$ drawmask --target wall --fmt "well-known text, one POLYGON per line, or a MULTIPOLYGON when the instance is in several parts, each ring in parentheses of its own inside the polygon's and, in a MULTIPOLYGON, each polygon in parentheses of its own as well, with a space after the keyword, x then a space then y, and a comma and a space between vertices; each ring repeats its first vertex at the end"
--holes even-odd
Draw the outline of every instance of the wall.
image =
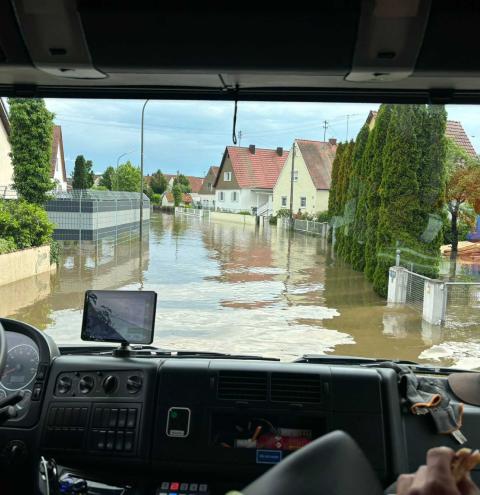
MULTIPOLYGON (((299 209, 304 213, 312 213, 323 211, 328 208, 328 199, 329 191, 318 191, 315 187, 300 151, 297 150, 295 158, 295 169, 298 175, 298 179, 294 182, 293 201, 293 212, 297 213, 299 209), (301 203, 300 198, 306 196, 306 208, 300 208, 301 203)), ((290 208, 290 198, 292 155, 291 151, 280 174, 273 191, 273 213, 276 214, 280 208, 290 208), (282 196, 286 196, 287 200, 286 206, 282 206, 281 200, 282 196)))
POLYGON ((54 175, 54 180, 57 184, 56 189, 58 191, 67 191, 67 184, 64 180, 63 175, 63 167, 64 165, 62 159, 60 144, 57 149, 57 155, 55 168, 54 175))
POLYGON ((215 212, 211 211, 210 214, 210 220, 226 221, 236 223, 247 225, 256 226, 256 217, 249 215, 243 215, 231 213, 227 213, 215 212))
POLYGON ((50 271, 51 270, 50 255, 50 246, 43 246, 36 248, 32 248, 1 255, 0 256, 0 285, 4 285, 29 277, 50 271))
MULTIPOLYGON (((13 168, 9 154, 11 152, 11 148, 9 140, 8 135, 0 120, 0 188, 3 186, 9 185, 13 183, 13 168)), ((2 192, 0 189, 0 194, 2 192)))

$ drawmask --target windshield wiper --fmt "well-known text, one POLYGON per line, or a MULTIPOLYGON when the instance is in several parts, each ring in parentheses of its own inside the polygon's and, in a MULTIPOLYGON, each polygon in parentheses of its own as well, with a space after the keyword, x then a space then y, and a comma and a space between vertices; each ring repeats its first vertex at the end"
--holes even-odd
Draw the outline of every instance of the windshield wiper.
POLYGON ((450 368, 439 366, 431 366, 419 364, 413 361, 405 360, 399 360, 379 358, 355 357, 348 356, 326 355, 307 354, 295 360, 296 363, 325 364, 338 365, 357 365, 365 367, 373 367, 384 362, 388 362, 402 365, 406 365, 414 371, 433 374, 450 374, 456 372, 473 372, 472 370, 468 370, 456 368, 450 368))

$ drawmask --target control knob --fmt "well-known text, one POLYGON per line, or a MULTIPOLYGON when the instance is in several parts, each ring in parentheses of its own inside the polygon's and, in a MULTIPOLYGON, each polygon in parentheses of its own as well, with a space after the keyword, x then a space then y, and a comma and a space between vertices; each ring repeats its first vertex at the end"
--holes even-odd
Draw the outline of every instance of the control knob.
POLYGON ((62 395, 67 393, 70 391, 72 384, 72 379, 68 376, 65 375, 60 377, 57 384, 57 392, 62 395))
POLYGON ((116 389, 118 384, 118 380, 115 376, 111 375, 108 375, 104 380, 102 385, 104 390, 106 394, 110 394, 114 392, 116 389))
POLYGON ((129 376, 127 380, 126 387, 129 393, 132 394, 138 393, 141 389, 143 384, 143 380, 141 376, 137 375, 131 375, 133 376, 129 376))
POLYGON ((89 375, 85 375, 80 379, 79 384, 79 389, 82 394, 87 394, 93 389, 95 382, 93 377, 89 375))

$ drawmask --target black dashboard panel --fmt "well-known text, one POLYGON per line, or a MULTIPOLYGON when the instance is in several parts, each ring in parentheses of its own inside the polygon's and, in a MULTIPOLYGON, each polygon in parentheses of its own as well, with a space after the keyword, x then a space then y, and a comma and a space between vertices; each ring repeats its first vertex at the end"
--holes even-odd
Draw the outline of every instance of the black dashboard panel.
MULTIPOLYGON (((7 386, 17 383, 32 394, 28 411, 0 427, 0 464, 23 466, 36 463, 40 454, 55 459, 62 468, 92 480, 136 487, 134 493, 151 494, 163 486, 202 486, 209 495, 242 488, 296 449, 333 430, 344 430, 356 439, 385 487, 401 473, 414 471, 424 462, 426 451, 434 445, 448 445, 454 449, 459 447, 452 436, 437 435, 430 417, 413 417, 400 396, 396 373, 390 368, 304 363, 284 363, 272 361, 177 357, 161 358, 147 352, 141 357, 115 357, 105 354, 78 354, 78 350, 65 350, 61 356, 47 336, 29 326, 10 320, 1 320, 9 335, 10 349, 24 345, 31 346, 26 356, 35 364, 38 351, 38 367, 33 376, 23 370, 15 380, 6 382, 5 393, 15 393, 7 386), (36 386, 41 390, 34 398, 36 386)), ((480 444, 479 408, 466 405, 462 430, 468 440, 467 446, 474 448, 480 444)))

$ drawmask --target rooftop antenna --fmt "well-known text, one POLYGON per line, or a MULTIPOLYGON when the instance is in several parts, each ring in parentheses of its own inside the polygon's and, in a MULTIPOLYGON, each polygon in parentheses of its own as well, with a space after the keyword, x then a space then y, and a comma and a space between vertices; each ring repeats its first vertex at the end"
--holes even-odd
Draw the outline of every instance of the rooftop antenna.
POLYGON ((323 121, 324 135, 323 139, 324 143, 326 139, 326 132, 328 125, 328 121, 326 120, 323 121))
POLYGON ((238 137, 239 147, 241 147, 241 143, 243 132, 242 134, 242 130, 239 130, 238 137))

